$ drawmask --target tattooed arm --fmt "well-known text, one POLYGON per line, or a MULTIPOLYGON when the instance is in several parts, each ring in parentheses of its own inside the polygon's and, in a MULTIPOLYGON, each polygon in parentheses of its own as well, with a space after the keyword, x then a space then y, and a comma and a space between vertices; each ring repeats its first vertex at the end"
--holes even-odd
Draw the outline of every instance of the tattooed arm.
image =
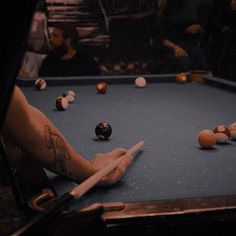
MULTIPOLYGON (((24 95, 18 87, 16 86, 14 90, 11 102, 8 111, 6 121, 4 127, 4 136, 17 146, 21 148, 23 152, 27 153, 29 158, 34 158, 43 164, 43 166, 57 173, 79 182, 87 178, 102 168, 112 161, 125 153, 125 150, 121 149, 117 149, 105 154, 97 154, 94 159, 90 162, 78 153, 74 149, 53 124, 43 113, 28 103, 24 95)), ((100 184, 110 184, 114 183, 120 179, 132 161, 131 157, 127 155, 123 162, 110 174, 103 179, 100 184)))

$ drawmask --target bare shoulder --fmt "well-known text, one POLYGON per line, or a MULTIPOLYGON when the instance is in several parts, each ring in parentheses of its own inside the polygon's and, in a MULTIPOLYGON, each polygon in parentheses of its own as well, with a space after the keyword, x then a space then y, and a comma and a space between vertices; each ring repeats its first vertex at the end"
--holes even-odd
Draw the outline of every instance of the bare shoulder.
POLYGON ((8 109, 5 124, 5 128, 10 127, 8 126, 13 126, 13 124, 15 124, 19 122, 19 120, 25 118, 24 116, 27 114, 28 107, 28 103, 25 96, 21 90, 18 86, 15 86, 8 109))
POLYGON ((15 108, 16 105, 16 108, 20 106, 22 109, 22 106, 26 106, 28 103, 24 94, 21 89, 17 86, 14 87, 16 88, 14 88, 10 104, 10 107, 8 108, 15 108))
POLYGON ((13 98, 15 96, 19 98, 22 96, 24 96, 24 95, 21 89, 16 85, 15 86, 13 92, 13 98))

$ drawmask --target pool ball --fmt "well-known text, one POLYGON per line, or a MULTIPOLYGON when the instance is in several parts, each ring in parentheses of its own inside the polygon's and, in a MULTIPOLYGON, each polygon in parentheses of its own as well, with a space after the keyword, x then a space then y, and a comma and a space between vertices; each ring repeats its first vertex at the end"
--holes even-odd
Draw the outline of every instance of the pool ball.
POLYGON ((103 94, 105 94, 107 90, 108 86, 106 82, 99 82, 96 87, 98 92, 98 93, 103 94))
POLYGON ((70 90, 71 91, 67 91, 62 94, 62 96, 66 98, 70 104, 71 103, 75 101, 75 99, 76 95, 74 91, 70 90))
POLYGON ((199 132, 198 137, 198 141, 201 147, 207 149, 208 149, 212 148, 213 144, 214 146, 216 142, 216 136, 214 132, 210 130, 206 129, 199 132))
POLYGON ((146 79, 145 78, 140 76, 141 77, 137 77, 135 80, 135 83, 136 87, 141 88, 145 87, 146 85, 146 79))
POLYGON ((186 73, 179 73, 176 75, 176 79, 177 83, 184 83, 188 80, 187 79, 186 73))
POLYGON ((36 83, 34 84, 37 90, 44 90, 45 89, 47 85, 45 80, 41 79, 38 79, 34 82, 36 83))
POLYGON ((230 136, 230 131, 226 126, 222 125, 219 125, 213 129, 213 131, 216 135, 216 142, 219 143, 225 143, 229 140, 230 136))
POLYGON ((105 122, 101 122, 98 124, 97 125, 95 129, 95 133, 98 138, 101 139, 105 140, 109 138, 112 132, 112 129, 109 123, 105 122))
POLYGON ((62 111, 66 110, 68 106, 68 100, 64 97, 61 96, 57 98, 56 101, 56 106, 57 110, 62 111))
POLYGON ((230 132, 230 135, 233 140, 236 140, 236 122, 231 124, 230 124, 228 128, 230 132))

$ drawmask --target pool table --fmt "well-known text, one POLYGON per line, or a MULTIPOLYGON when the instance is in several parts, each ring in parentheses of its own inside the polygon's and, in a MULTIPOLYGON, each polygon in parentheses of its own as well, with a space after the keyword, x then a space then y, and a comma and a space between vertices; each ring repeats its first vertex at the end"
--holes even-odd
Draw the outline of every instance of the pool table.
MULTIPOLYGON (((236 217, 236 142, 230 139, 226 144, 214 145, 212 149, 205 150, 200 147, 197 140, 198 133, 204 129, 211 129, 220 124, 228 125, 236 121, 236 83, 219 78, 205 75, 200 82, 191 81, 189 75, 186 83, 176 83, 176 74, 167 74, 163 75, 145 75, 147 82, 146 88, 137 88, 134 83, 136 76, 126 76, 50 78, 45 78, 48 87, 40 92, 34 88, 34 79, 26 79, 17 81, 30 103, 45 113, 54 123, 77 151, 89 160, 93 158, 95 154, 109 151, 117 147, 129 148, 140 140, 144 140, 145 144, 141 151, 135 155, 133 164, 123 178, 117 184, 107 187, 95 187, 81 199, 70 205, 70 211, 82 209, 96 202, 113 205, 120 204, 120 208, 108 209, 102 214, 102 218, 106 225, 108 232, 120 234, 122 232, 153 232, 163 225, 215 222, 235 221, 236 217), (76 100, 64 111, 58 111, 55 106, 55 99, 67 90, 73 90, 76 94, 76 100), (108 122, 112 128, 112 136, 107 140, 100 141, 95 134, 95 126, 102 121, 108 122), (100 81, 108 82, 108 91, 104 94, 97 93, 96 85, 100 81)), ((58 195, 70 191, 76 184, 47 171, 47 175, 55 188, 58 195)))

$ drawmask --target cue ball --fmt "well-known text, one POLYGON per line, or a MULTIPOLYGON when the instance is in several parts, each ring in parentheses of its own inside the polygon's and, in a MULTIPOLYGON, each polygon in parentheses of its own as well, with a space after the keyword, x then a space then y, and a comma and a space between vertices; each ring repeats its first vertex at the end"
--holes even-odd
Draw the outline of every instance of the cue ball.
POLYGON ((66 98, 70 104, 71 103, 75 101, 75 99, 76 95, 74 91, 70 90, 71 91, 67 91, 62 94, 62 96, 66 98))
POLYGON ((236 140, 236 122, 231 124, 230 124, 228 128, 230 132, 230 135, 233 140, 236 140))
POLYGON ((34 84, 37 90, 44 90, 45 89, 47 85, 45 80, 41 79, 38 79, 34 82, 36 83, 34 84))
POLYGON ((136 87, 141 88, 145 87, 146 85, 146 79, 145 78, 140 76, 141 77, 137 77, 135 80, 135 83, 136 87))
POLYGON ((212 147, 216 142, 216 136, 214 132, 210 130, 206 129, 207 130, 201 130, 203 131, 199 132, 198 137, 198 141, 201 147, 207 149, 213 148, 212 147))
POLYGON ((103 94, 105 94, 107 90, 108 86, 106 82, 101 82, 97 83, 97 84, 96 88, 98 92, 98 93, 103 94))
POLYGON ((176 79, 177 83, 185 83, 187 81, 187 77, 185 73, 179 73, 176 75, 176 79))
POLYGON ((112 129, 109 123, 105 122, 101 122, 98 124, 97 125, 95 129, 95 132, 96 136, 100 139, 105 140, 109 138, 112 132, 112 129))
POLYGON ((216 142, 220 144, 225 143, 229 140, 230 136, 230 132, 228 128, 226 126, 222 125, 219 125, 213 129, 213 131, 216 135, 216 142))
POLYGON ((68 100, 64 97, 61 96, 57 98, 56 101, 56 106, 57 110, 62 111, 66 110, 68 106, 68 100))

